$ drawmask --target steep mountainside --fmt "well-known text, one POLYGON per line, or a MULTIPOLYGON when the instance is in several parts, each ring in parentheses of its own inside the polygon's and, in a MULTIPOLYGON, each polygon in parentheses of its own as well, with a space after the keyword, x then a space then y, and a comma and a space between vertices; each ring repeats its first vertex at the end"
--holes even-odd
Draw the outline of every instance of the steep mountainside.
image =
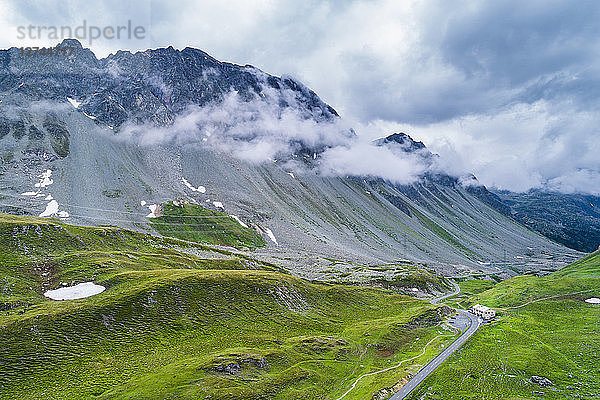
POLYGON ((592 252, 598 249, 600 245, 600 197, 591 195, 577 194, 566 194, 555 192, 546 192, 538 190, 534 190, 526 193, 517 193, 505 191, 499 191, 495 192, 513 211, 516 219, 540 233, 571 248, 585 252, 592 252))
MULTIPOLYGON (((145 232, 158 232, 150 217, 160 216, 169 201, 189 202, 234 216, 227 219, 254 228, 269 245, 254 251, 255 256, 274 261, 298 275, 316 279, 343 279, 355 282, 375 279, 392 280, 408 265, 419 265, 454 274, 479 274, 508 276, 527 271, 554 270, 579 255, 529 230, 490 206, 497 200, 482 186, 462 184, 457 178, 427 171, 418 183, 399 185, 381 179, 321 174, 319 167, 323 152, 355 134, 341 124, 336 112, 313 92, 291 78, 271 76, 255 68, 219 62, 198 49, 159 49, 136 53, 120 52, 101 60, 72 40, 62 44, 76 48, 71 57, 22 56, 15 48, 0 53, 0 211, 16 214, 53 216, 84 225, 115 224, 145 232), (281 151, 272 152, 267 161, 255 157, 258 152, 275 147, 281 151), (271 132, 272 125, 285 128, 271 132)), ((191 229, 202 229, 197 216, 173 213, 159 232, 188 235, 191 229)), ((405 135, 392 135, 378 144, 383 147, 397 144, 428 159, 436 159, 425 148, 405 135)))

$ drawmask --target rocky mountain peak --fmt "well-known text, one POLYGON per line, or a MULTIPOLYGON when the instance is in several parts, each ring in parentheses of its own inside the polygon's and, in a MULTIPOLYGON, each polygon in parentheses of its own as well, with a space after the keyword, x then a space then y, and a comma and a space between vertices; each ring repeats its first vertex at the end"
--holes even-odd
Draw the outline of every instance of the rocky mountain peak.
POLYGON ((74 49, 67 56, 25 55, 18 49, 0 50, 0 94, 8 94, 30 100, 49 100, 66 102, 68 98, 74 98, 81 103, 80 110, 93 117, 95 121, 117 129, 126 121, 167 125, 173 122, 177 114, 191 105, 200 106, 218 103, 233 92, 242 102, 258 101, 282 108, 292 107, 305 118, 319 121, 330 121, 338 116, 337 112, 318 97, 314 92, 292 78, 272 76, 252 66, 245 66, 219 61, 201 50, 189 47, 179 50, 171 46, 139 52, 120 51, 98 60, 92 51, 84 47, 75 39, 66 39, 57 45, 74 49))
POLYGON ((393 143, 399 144, 402 150, 408 153, 416 152, 417 151, 427 149, 424 143, 420 141, 416 141, 411 138, 408 134, 401 132, 399 133, 395 133, 384 138, 377 140, 376 144, 380 145, 384 145, 388 144, 393 143))
POLYGON ((64 39, 61 43, 56 46, 61 47, 72 47, 78 49, 83 49, 83 45, 81 43, 78 39, 70 38, 66 38, 68 39, 64 39))

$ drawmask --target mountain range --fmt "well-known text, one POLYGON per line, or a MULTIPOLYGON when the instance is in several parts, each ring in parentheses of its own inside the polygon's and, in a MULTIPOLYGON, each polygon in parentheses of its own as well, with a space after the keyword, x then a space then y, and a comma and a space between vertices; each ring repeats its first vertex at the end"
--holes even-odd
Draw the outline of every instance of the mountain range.
MULTIPOLYGON (((151 217, 170 201, 189 202, 234 216, 245 225, 252 225, 267 243, 253 252, 267 261, 276 261, 297 275, 314 279, 346 279, 353 282, 387 279, 401 266, 415 265, 448 275, 494 275, 501 278, 525 272, 555 270, 581 254, 548 239, 514 220, 511 208, 471 177, 453 177, 433 167, 437 157, 406 134, 391 134, 372 144, 425 166, 414 181, 398 182, 372 175, 323 173, 319 166, 327 160, 328 150, 345 147, 357 136, 335 110, 293 77, 275 77, 253 67, 221 62, 194 48, 177 50, 170 47, 133 53, 123 50, 99 60, 76 40, 65 40, 59 45, 75 48, 71 57, 24 56, 15 48, 0 51, 0 212, 55 217, 74 223, 88 225, 113 224, 147 233, 157 233, 151 217)), ((186 232, 185 219, 178 219, 170 233, 186 232)))
POLYGON ((493 191, 510 209, 513 216, 525 225, 553 240, 566 246, 587 253, 597 250, 600 245, 600 197, 589 194, 573 193, 568 194, 551 191, 545 191, 537 189, 522 193, 503 191, 493 191))

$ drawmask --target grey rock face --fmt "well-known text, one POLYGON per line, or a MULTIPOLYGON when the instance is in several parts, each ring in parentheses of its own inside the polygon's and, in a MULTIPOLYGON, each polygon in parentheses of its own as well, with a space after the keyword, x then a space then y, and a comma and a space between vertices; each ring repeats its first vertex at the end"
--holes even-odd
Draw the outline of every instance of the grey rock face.
POLYGON ((377 140, 375 144, 382 145, 386 145, 394 143, 399 145, 402 150, 406 152, 414 152, 427 149, 423 142, 413 140, 410 136, 405 133, 395 133, 384 138, 377 140))
POLYGON ((236 91, 243 100, 265 99, 265 101, 276 101, 283 109, 291 104, 283 95, 275 99, 265 98, 264 88, 287 89, 294 93, 294 104, 302 104, 304 116, 321 120, 329 120, 338 116, 335 110, 321 101, 315 93, 291 78, 271 76, 251 66, 242 66, 218 61, 202 51, 188 47, 180 51, 169 47, 133 53, 120 51, 99 61, 90 50, 83 48, 77 40, 69 39, 62 42, 59 46, 75 49, 70 56, 23 56, 19 49, 0 50, 0 92, 22 95, 31 100, 48 100, 65 101, 68 96, 81 102, 81 111, 95 117, 98 122, 117 128, 129 120, 140 122, 152 121, 157 124, 170 124, 176 114, 191 105, 201 106, 223 99, 225 94, 236 91))
POLYGON ((532 376, 530 379, 531 382, 537 384, 542 387, 548 387, 553 385, 552 381, 547 378, 539 376, 532 376))

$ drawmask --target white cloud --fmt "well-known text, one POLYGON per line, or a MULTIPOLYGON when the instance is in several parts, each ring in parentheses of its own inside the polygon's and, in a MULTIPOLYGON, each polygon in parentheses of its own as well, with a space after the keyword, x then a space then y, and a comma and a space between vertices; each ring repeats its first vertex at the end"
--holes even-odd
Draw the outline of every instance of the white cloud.
POLYGON ((578 110, 568 103, 557 104, 544 101, 539 101, 533 104, 517 104, 494 115, 474 115, 423 126, 406 126, 416 137, 425 141, 431 149, 441 155, 441 159, 463 171, 471 171, 486 185, 513 191, 525 191, 531 188, 548 188, 553 190, 591 192, 600 190, 597 179, 592 179, 600 168, 600 159, 596 156, 600 150, 600 142, 596 139, 600 122, 600 115, 590 112, 578 110))
POLYGON ((600 173, 592 170, 581 169, 579 170, 571 171, 561 176, 551 179, 548 183, 548 188, 551 190, 567 193, 575 193, 580 192, 590 193, 597 196, 600 196, 600 173))
POLYGON ((418 180, 420 175, 432 167, 425 162, 419 152, 411 154, 395 148, 393 143, 387 146, 378 146, 365 136, 355 136, 343 120, 337 119, 330 121, 318 122, 303 115, 301 106, 295 99, 295 92, 288 89, 282 91, 286 101, 293 106, 282 110, 276 100, 279 93, 263 86, 266 102, 261 97, 251 101, 243 101, 236 92, 230 92, 223 101, 199 107, 190 107, 176 118, 173 125, 162 127, 147 125, 125 124, 119 134, 121 140, 133 140, 142 145, 150 145, 170 143, 185 144, 194 143, 230 153, 239 158, 252 163, 262 163, 280 160, 298 172, 303 173, 304 164, 295 159, 293 154, 298 155, 302 150, 311 160, 314 153, 318 153, 316 172, 328 175, 366 176, 385 179, 400 184, 406 184, 418 180))
POLYGON ((172 126, 162 127, 128 124, 124 125, 120 134, 122 138, 132 139, 147 145, 169 142, 174 143, 203 142, 229 152, 247 161, 258 162, 275 159, 279 153, 290 154, 299 151, 303 147, 321 150, 326 147, 335 146, 346 143, 351 134, 350 128, 341 120, 326 121, 318 123, 313 119, 301 114, 302 107, 296 98, 297 92, 284 88, 281 93, 267 86, 262 86, 264 98, 258 98, 253 101, 244 101, 234 90, 225 96, 225 100, 200 107, 192 106, 176 118, 172 126), (292 106, 281 109, 279 103, 283 97, 292 106))
POLYGON ((417 154, 407 154, 393 151, 390 147, 373 145, 373 143, 358 140, 345 146, 339 146, 326 151, 322 157, 321 171, 327 175, 340 175, 359 176, 384 179, 399 184, 409 184, 419 180, 420 176, 430 168, 417 154))

